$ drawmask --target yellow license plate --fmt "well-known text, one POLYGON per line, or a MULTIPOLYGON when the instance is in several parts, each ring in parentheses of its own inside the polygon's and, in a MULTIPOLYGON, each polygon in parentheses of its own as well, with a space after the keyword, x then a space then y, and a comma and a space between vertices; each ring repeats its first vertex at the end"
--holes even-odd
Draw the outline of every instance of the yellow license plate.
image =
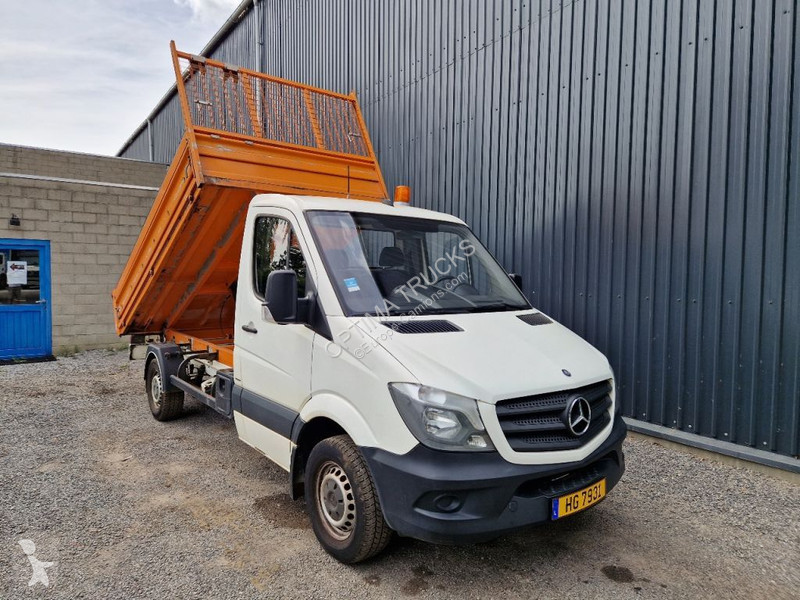
POLYGON ((554 520, 562 518, 585 509, 595 504, 605 497, 606 493, 606 480, 603 479, 587 487, 572 493, 552 499, 552 519, 554 520))

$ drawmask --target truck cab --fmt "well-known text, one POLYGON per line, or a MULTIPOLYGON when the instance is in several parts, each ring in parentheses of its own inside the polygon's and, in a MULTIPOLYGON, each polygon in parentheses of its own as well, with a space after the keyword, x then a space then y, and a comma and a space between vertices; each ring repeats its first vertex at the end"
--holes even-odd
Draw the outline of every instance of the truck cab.
MULTIPOLYGON (((436 543, 470 543, 488 540, 519 527, 567 516, 601 500, 619 480, 625 468, 621 446, 626 430, 618 414, 613 375, 606 358, 583 339, 532 307, 517 286, 464 223, 453 216, 421 209, 342 199, 265 194, 252 199, 246 217, 235 298, 233 369, 225 392, 239 437, 289 472, 293 497, 304 494, 315 532, 325 549, 344 562, 360 561, 382 549, 392 532, 436 543)), ((223 366, 198 355, 195 364, 207 363, 205 381, 215 378, 223 366)), ((147 388, 158 418, 160 388, 151 383, 158 370, 152 369, 147 388)), ((153 360, 164 352, 151 347, 153 360)))

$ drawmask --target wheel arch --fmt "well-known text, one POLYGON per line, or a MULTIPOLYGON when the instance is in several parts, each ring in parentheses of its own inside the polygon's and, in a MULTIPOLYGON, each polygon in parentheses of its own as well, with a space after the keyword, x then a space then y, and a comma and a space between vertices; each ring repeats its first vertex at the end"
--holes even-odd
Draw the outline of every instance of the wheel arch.
POLYGON ((313 395, 302 408, 293 426, 291 440, 294 445, 291 458, 290 471, 290 485, 292 497, 296 499, 303 494, 306 461, 312 449, 319 441, 336 435, 345 434, 359 447, 378 445, 375 436, 363 417, 350 402, 338 395, 327 393, 313 395))
POLYGON ((165 391, 170 392, 182 391, 181 389, 173 385, 170 379, 170 376, 178 373, 178 369, 183 359, 183 355, 179 346, 173 343, 149 343, 147 351, 147 355, 144 367, 144 377, 146 379, 149 366, 154 360, 157 361, 162 378, 165 391))
POLYGON ((295 424, 295 430, 291 436, 294 443, 290 464, 290 490, 292 499, 298 499, 304 495, 305 482, 305 468, 312 449, 322 440, 339 435, 349 435, 343 427, 331 418, 319 416, 306 422, 299 418, 295 424))

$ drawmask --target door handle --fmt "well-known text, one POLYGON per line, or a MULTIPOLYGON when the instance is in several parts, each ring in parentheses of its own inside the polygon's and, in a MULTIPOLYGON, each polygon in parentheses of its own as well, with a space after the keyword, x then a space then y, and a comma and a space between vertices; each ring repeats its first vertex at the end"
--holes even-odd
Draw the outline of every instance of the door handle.
POLYGON ((37 304, 46 304, 47 302, 47 300, 43 299, 41 299, 34 302, 37 304))
POLYGON ((252 322, 250 322, 240 327, 246 332, 256 334, 257 330, 252 322))

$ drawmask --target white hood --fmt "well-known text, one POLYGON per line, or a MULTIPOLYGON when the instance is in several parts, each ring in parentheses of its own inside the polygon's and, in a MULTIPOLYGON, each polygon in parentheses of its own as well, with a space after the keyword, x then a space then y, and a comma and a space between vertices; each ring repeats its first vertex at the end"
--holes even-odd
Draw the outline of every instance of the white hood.
MULTIPOLYGON (((536 311, 499 312, 426 316, 413 318, 414 322, 429 320, 447 320, 464 330, 459 332, 403 334, 380 325, 375 318, 360 318, 357 322, 359 328, 390 353, 417 378, 418 382, 493 404, 499 400, 574 388, 613 377, 606 358, 586 341, 558 323, 532 326, 517 317, 522 314, 531 314, 536 311)), ((385 323, 402 320, 394 317, 380 320, 385 323)))

